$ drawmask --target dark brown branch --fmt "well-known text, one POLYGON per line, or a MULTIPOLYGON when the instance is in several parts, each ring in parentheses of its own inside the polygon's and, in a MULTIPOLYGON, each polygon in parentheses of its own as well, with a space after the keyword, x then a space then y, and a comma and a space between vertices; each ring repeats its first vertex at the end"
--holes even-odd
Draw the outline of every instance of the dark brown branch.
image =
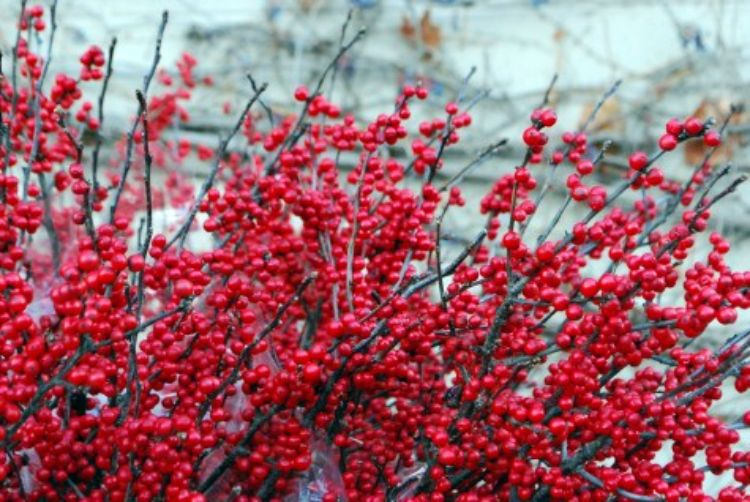
MULTIPOLYGON (((92 242, 94 249, 98 251, 93 219, 92 194, 92 183, 84 179, 89 184, 89 191, 84 195, 83 206, 85 214, 85 219, 84 224, 87 233, 92 242)), ((82 143, 75 138, 68 128, 64 119, 61 115, 59 119, 59 124, 67 138, 74 146, 76 150, 76 162, 82 165, 84 147, 82 143)))
MULTIPOLYGON (((119 184, 114 194, 112 204, 110 208, 110 223, 113 223, 119 202, 125 187, 130 169, 132 164, 132 156, 134 147, 135 133, 138 125, 145 110, 139 101, 137 113, 127 137, 126 156, 119 184)), ((156 43, 152 65, 144 77, 144 82, 142 90, 143 94, 147 96, 151 82, 156 71, 161 58, 161 49, 162 41, 168 20, 168 11, 165 10, 162 15, 162 20, 158 29, 156 43)))
POLYGON ((261 95, 268 87, 268 83, 263 83, 254 93, 248 102, 228 136, 221 142, 217 152, 215 162, 209 175, 201 187, 200 191, 193 204, 186 220, 167 244, 165 249, 169 248, 177 242, 182 247, 198 211, 201 202, 213 185, 220 166, 226 154, 230 142, 239 131, 244 123, 246 117, 254 103, 259 99, 261 95))
MULTIPOLYGON (((56 14, 57 0, 53 0, 50 10, 51 25, 50 36, 48 43, 46 56, 42 72, 34 88, 34 96, 32 106, 34 117, 34 131, 32 141, 32 146, 28 161, 25 166, 23 172, 24 176, 23 183, 23 200, 27 200, 28 194, 28 187, 30 182, 31 168, 32 164, 36 161, 39 150, 40 137, 42 125, 41 118, 41 97, 43 89, 43 85, 47 75, 52 55, 52 51, 54 44, 54 40, 57 29, 56 14)), ((14 85, 14 92, 17 90, 14 85)))
POLYGON ((551 93, 554 87, 557 82, 559 75, 555 73, 552 78, 545 92, 541 103, 540 108, 544 108, 549 104, 550 100, 551 93))
POLYGON ((135 360, 138 335, 143 331, 158 322, 179 312, 186 312, 190 305, 193 299, 187 299, 181 303, 178 307, 162 313, 141 324, 133 330, 128 332, 125 337, 129 344, 129 368, 126 385, 120 398, 120 413, 116 423, 118 426, 123 424, 130 410, 131 394, 131 388, 135 382, 136 386, 136 402, 139 398, 140 388, 140 382, 136 382, 137 376, 136 360, 135 360))
MULTIPOLYGON (((145 95, 137 89, 136 94, 139 104, 139 108, 143 110, 142 114, 143 128, 144 161, 145 167, 144 179, 146 203, 146 209, 145 228, 146 234, 140 252, 143 257, 146 258, 153 235, 153 208, 151 178, 152 162, 153 160, 150 151, 149 140, 149 130, 148 113, 145 95)), ((144 291, 143 278, 145 271, 139 272, 138 287, 138 298, 137 317, 139 318, 143 306, 144 296, 144 291)))
POLYGON ((0 441, 0 445, 5 449, 11 442, 11 440, 15 434, 32 415, 39 411, 42 401, 48 392, 57 385, 61 385, 65 376, 70 372, 75 365, 84 355, 97 349, 99 347, 94 345, 87 336, 83 336, 75 353, 67 359, 55 375, 47 381, 40 384, 36 392, 24 409, 19 420, 6 429, 6 434, 4 439, 0 441))
POLYGON ((198 491, 202 493, 206 492, 223 476, 226 471, 232 467, 237 459, 251 442, 254 434, 282 408, 278 405, 274 405, 265 413, 257 415, 242 438, 219 464, 198 487, 198 491))
MULTIPOLYGON (((346 34, 349 26, 352 19, 353 13, 353 9, 349 8, 345 22, 341 25, 341 31, 339 41, 339 50, 343 49, 345 42, 346 34)), ((329 99, 332 98, 334 90, 339 69, 339 65, 337 64, 333 66, 328 95, 329 93, 329 99)))
POLYGON ((366 32, 365 28, 361 28, 350 41, 341 47, 333 59, 324 70, 319 79, 315 88, 306 102, 295 124, 288 134, 287 138, 282 145, 278 148, 276 156, 272 157, 270 161, 265 165, 264 170, 265 174, 270 174, 273 170, 282 152, 286 151, 300 136, 301 132, 305 126, 305 121, 311 104, 314 97, 319 95, 327 75, 337 66, 339 61, 351 48, 355 44, 363 37, 366 32))
MULTIPOLYGON (((551 182, 559 165, 550 163, 551 167, 545 178, 544 184, 539 194, 534 201, 537 210, 529 216, 521 228, 521 236, 529 226, 531 221, 539 211, 538 209, 551 188, 551 182)), ((579 131, 579 133, 585 132, 601 109, 604 104, 610 97, 616 93, 622 81, 618 79, 599 99, 579 131)), ((563 156, 565 159, 570 150, 569 146, 564 152, 563 156)))
POLYGON ((98 128, 96 138, 96 142, 92 157, 92 189, 89 193, 90 204, 92 204, 99 187, 98 176, 98 165, 100 152, 103 142, 102 130, 104 118, 104 104, 105 98, 108 88, 109 82, 113 72, 112 68, 114 53, 117 42, 116 36, 110 43, 105 74, 101 90, 98 99, 98 108, 97 112, 98 124, 98 128))
POLYGON ((253 342, 245 347, 240 354, 235 365, 230 373, 221 383, 218 388, 209 394, 199 408, 195 423, 199 425, 215 398, 224 393, 227 387, 237 381, 242 367, 247 364, 250 359, 252 352, 257 346, 261 342, 274 330, 278 327, 284 314, 300 297, 317 276, 316 274, 311 274, 304 279, 297 288, 293 295, 279 307, 273 319, 262 329, 253 342))
POLYGON ((351 234, 349 240, 347 248, 346 273, 346 280, 345 285, 347 302, 350 311, 354 311, 353 298, 353 273, 354 249, 357 235, 359 228, 359 220, 358 216, 361 200, 362 188, 371 155, 367 155, 361 164, 361 172, 357 182, 352 212, 351 234))
POLYGON ((505 146, 508 142, 507 138, 504 138, 490 145, 477 155, 478 156, 465 166, 447 182, 439 188, 439 192, 443 192, 460 183, 467 174, 473 169, 483 164, 486 160, 497 152, 501 147, 505 146))
MULTIPOLYGON (((624 498, 638 502, 660 502, 664 499, 657 497, 637 494, 621 488, 617 488, 617 493, 624 498)), ((582 468, 578 468, 575 472, 598 488, 605 488, 604 482, 597 477, 582 468)))
MULTIPOLYGON (((545 231, 537 238, 537 246, 541 245, 549 236, 561 218, 564 212, 572 200, 572 195, 569 193, 564 202, 558 209, 558 210, 545 231)), ((596 166, 602 161, 604 154, 611 144, 611 140, 604 143, 601 149, 593 160, 593 164, 596 166)))
MULTIPOLYGON (((266 104, 264 100, 259 97, 258 100, 259 105, 262 107, 266 114, 271 128, 273 128, 275 123, 274 119, 274 115, 272 110, 269 105, 266 104)), ((252 89, 255 94, 260 94, 260 88, 257 84, 252 75, 248 72, 247 77, 250 83, 252 89)))
MULTIPOLYGON (((18 51, 21 38, 21 25, 24 18, 26 8, 27 0, 21 0, 20 5, 20 12, 18 20, 18 28, 16 32, 16 36, 14 46, 12 50, 12 59, 11 82, 13 91, 12 94, 11 109, 9 117, 13 120, 16 116, 18 99, 17 84, 18 51)), ((11 133, 9 128, 5 137, 5 156, 4 165, 5 169, 10 169, 11 145, 11 133)), ((3 186, 3 197, 5 197, 5 189, 3 186)))

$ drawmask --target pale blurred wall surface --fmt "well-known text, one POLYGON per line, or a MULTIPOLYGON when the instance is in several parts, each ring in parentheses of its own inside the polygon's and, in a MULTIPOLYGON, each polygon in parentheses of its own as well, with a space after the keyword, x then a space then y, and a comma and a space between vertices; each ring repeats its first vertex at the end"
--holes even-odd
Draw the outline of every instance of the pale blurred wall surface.
MULTIPOLYGON (((473 65, 478 69, 471 86, 491 91, 477 115, 479 134, 505 132, 515 119, 522 123, 530 106, 536 103, 554 73, 559 74, 559 101, 572 109, 566 125, 574 127, 578 117, 575 108, 593 100, 617 78, 625 81, 618 94, 624 113, 643 113, 647 107, 655 128, 662 118, 694 110, 703 98, 737 99, 747 92, 750 4, 747 0, 432 0, 224 0, 216 3, 199 0, 58 0, 59 40, 54 52, 56 68, 74 70, 83 47, 94 43, 105 46, 113 35, 119 39, 115 65, 117 89, 127 101, 149 62, 162 9, 171 12, 163 48, 163 64, 169 65, 185 50, 200 58, 199 71, 216 76, 220 88, 230 100, 245 89, 244 73, 251 70, 258 80, 269 81, 273 98, 283 104, 299 82, 311 82, 335 51, 348 8, 355 9, 349 33, 364 25, 369 33, 344 62, 338 99, 362 114, 389 106, 400 82, 420 79, 432 85, 436 102, 448 99, 473 65)), ((19 0, 0 0, 0 43, 6 55, 12 43, 19 0)), ((633 127, 634 139, 643 130, 633 127)))

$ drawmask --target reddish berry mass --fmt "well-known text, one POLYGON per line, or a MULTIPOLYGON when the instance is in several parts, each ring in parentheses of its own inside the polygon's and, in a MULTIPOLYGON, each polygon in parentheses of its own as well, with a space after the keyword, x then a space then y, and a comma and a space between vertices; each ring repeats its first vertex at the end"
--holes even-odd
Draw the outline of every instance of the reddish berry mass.
MULTIPOLYGON (((742 399, 724 407, 729 386, 741 394, 750 389, 750 331, 738 321, 750 305, 750 272, 729 266, 730 241, 712 229, 712 212, 744 181, 711 157, 722 144, 721 128, 693 117, 668 120, 663 135, 632 154, 613 186, 595 184, 609 160, 607 146, 592 141, 585 130, 557 132, 558 115, 544 102, 530 114, 528 126, 509 142, 524 150, 513 162, 494 156, 507 141, 495 142, 467 166, 449 166, 445 153, 469 134, 472 105, 458 92, 429 119, 430 87, 416 82, 401 87, 391 108, 368 120, 357 120, 322 91, 327 74, 292 93, 299 108, 294 115, 280 115, 263 99, 266 86, 251 79, 244 105, 224 104, 216 116, 233 116, 231 131, 217 146, 176 136, 189 121, 193 92, 214 82, 196 73, 197 59, 184 53, 173 68, 156 68, 167 15, 160 26, 153 66, 135 95, 132 121, 107 125, 123 134, 111 150, 96 145, 115 46, 85 48, 73 75, 48 73, 46 57, 31 50, 56 27, 53 11, 31 5, 21 13, 11 75, 0 86, 0 501, 259 501, 266 500, 381 501, 749 501, 750 455, 739 435, 750 426, 750 412, 742 399), (495 178, 479 202, 463 196, 460 182, 483 162, 495 178), (463 206, 478 218, 474 234, 449 238, 445 216, 463 206), (702 163, 674 172, 684 142, 697 142, 707 155, 702 163), (153 216, 159 212, 179 215, 157 234, 153 216), (187 165, 200 165, 208 175, 197 187, 188 174, 187 165), (550 188, 560 189, 562 203, 549 199, 550 188), (718 475, 725 482, 716 490, 707 481, 718 475)), ((335 63, 363 34, 345 38, 335 63)))

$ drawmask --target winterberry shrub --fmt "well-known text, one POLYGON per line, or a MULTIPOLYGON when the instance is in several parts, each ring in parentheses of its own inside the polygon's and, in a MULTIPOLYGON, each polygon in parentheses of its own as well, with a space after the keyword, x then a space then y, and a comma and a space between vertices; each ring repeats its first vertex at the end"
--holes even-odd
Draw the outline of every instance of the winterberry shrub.
POLYGON ((472 102, 460 95, 446 105, 444 116, 414 124, 410 115, 429 94, 422 85, 405 85, 391 109, 362 125, 320 92, 344 53, 363 35, 361 31, 345 42, 314 88, 301 87, 293 94, 301 109, 294 117, 278 117, 263 99, 264 86, 249 77, 247 101, 236 117, 216 148, 179 137, 195 89, 213 82, 195 75, 196 59, 185 54, 174 72, 159 68, 163 18, 153 61, 134 97, 132 123, 107 125, 123 135, 110 149, 101 132, 115 46, 85 49, 76 75, 50 73, 56 12, 23 5, 10 67, 6 57, 0 99, 0 501, 395 500, 434 501, 529 500, 748 501, 750 454, 739 445, 740 431, 750 425, 750 413, 719 416, 714 411, 728 385, 743 393, 750 387, 750 330, 742 330, 716 343, 692 344, 714 324, 732 325, 750 304, 750 272, 732 270, 724 260, 731 243, 708 229, 712 208, 743 181, 710 160, 724 129, 698 119, 670 120, 651 153, 632 152, 620 182, 609 187, 594 184, 608 145, 591 144, 585 130, 563 133, 558 147, 549 135, 558 118, 545 99, 516 140, 527 152, 514 168, 495 167, 498 177, 482 201, 465 200, 459 184, 469 170, 494 158, 506 141, 495 142, 445 182, 445 151, 460 141, 471 121, 472 102), (686 142, 704 142, 708 153, 686 182, 674 181, 659 166, 661 159, 686 142), (442 223, 447 212, 459 205, 473 208, 484 229, 449 252, 442 223), (564 203, 543 209, 551 217, 540 234, 530 229, 556 178, 564 178, 564 203), (154 216, 174 208, 179 217, 161 233, 155 231, 154 216), (186 165, 201 165, 208 175, 195 190, 186 165), (566 228, 559 228, 565 212, 577 207, 586 215, 566 228), (709 495, 706 479, 719 475, 729 481, 709 495), (712 246, 706 257, 692 250, 698 239, 712 246), (402 146, 406 157, 390 157, 391 146, 402 146), (635 203, 624 203, 622 194, 636 193, 635 203))

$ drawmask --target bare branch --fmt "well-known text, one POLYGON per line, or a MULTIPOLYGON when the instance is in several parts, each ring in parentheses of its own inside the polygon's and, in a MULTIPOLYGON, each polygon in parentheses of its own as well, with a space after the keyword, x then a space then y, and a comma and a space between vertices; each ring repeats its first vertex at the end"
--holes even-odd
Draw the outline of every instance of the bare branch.
MULTIPOLYGON (((145 110, 141 105, 140 100, 136 116, 127 137, 126 156, 119 184, 115 191, 112 203, 110 209, 110 224, 114 222, 116 211, 127 181, 128 176, 132 163, 132 155, 134 146, 135 134, 138 125, 145 110)), ((165 10, 162 15, 162 20, 158 29, 154 56, 151 67, 144 77, 143 87, 141 91, 147 97, 150 85, 161 58, 161 49, 162 41, 168 20, 168 11, 165 10)))
POLYGON ((268 83, 263 83, 254 93, 247 103, 243 111, 229 134, 220 144, 213 167, 209 175, 201 187, 200 191, 193 204, 186 220, 167 244, 165 249, 169 249, 174 243, 179 242, 179 247, 182 247, 194 220, 201 202, 213 185, 220 166, 226 154, 230 142, 239 131, 245 121, 246 117, 254 103, 259 99, 261 94, 267 89, 268 83))

